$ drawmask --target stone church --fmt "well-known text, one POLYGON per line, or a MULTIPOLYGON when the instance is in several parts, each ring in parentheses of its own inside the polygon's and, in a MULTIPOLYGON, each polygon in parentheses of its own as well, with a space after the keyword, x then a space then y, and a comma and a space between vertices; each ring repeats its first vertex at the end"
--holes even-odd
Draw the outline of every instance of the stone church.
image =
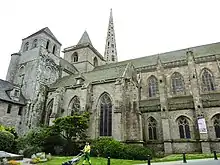
POLYGON ((150 146, 159 151, 163 151, 168 154, 185 152, 190 153, 196 152, 209 153, 215 150, 220 153, 220 43, 216 43, 164 53, 118 62, 118 58, 112 13, 111 10, 109 21, 104 56, 95 49, 86 30, 77 44, 63 49, 64 57, 60 58, 61 44, 52 32, 46 27, 23 39, 20 51, 11 55, 6 81, 0 79, 0 124, 15 126, 21 135, 22 134, 42 124, 49 125, 58 117, 71 115, 75 112, 86 111, 91 112, 90 123, 88 134, 90 138, 97 138, 101 136, 109 136, 123 142, 142 145, 150 146))

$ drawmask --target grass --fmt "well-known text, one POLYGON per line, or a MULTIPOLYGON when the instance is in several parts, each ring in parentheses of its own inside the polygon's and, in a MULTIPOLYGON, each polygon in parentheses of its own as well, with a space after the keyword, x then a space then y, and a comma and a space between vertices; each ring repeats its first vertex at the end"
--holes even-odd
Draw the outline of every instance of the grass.
MULTIPOLYGON (((151 161, 153 162, 163 162, 174 161, 183 160, 183 155, 181 154, 174 154, 161 158, 156 158, 151 161)), ((186 154, 186 160, 196 159, 200 159, 213 158, 214 160, 214 155, 212 154, 186 154)), ((217 157, 220 157, 220 154, 217 154, 217 157)))
MULTIPOLYGON (((111 164, 114 165, 128 165, 141 164, 148 163, 145 161, 131 160, 117 159, 111 159, 111 164)), ((182 154, 174 154, 161 158, 156 158, 151 161, 152 162, 160 162, 175 161, 182 160, 182 154)), ((38 164, 40 165, 60 165, 64 162, 69 160, 73 158, 71 157, 52 157, 54 158, 50 161, 43 163, 38 164)), ((186 158, 187 160, 192 159, 198 159, 213 158, 213 154, 186 154, 186 158)), ((93 165, 105 165, 107 164, 107 160, 106 158, 102 158, 92 157, 91 160, 93 165)), ((79 165, 82 165, 82 159, 81 162, 80 161, 79 165)), ((217 154, 218 157, 220 157, 220 154, 217 154)))
MULTIPOLYGON (((146 163, 145 161, 131 160, 115 159, 111 159, 111 164, 114 165, 124 165, 141 164, 146 163)), ((69 160, 73 158, 71 157, 52 157, 54 158, 50 161, 43 163, 38 164, 40 165, 60 165, 64 162, 69 160)), ((92 165, 105 165, 107 164, 107 160, 106 158, 102 158, 92 157, 91 159, 92 165)), ((82 159, 79 164, 80 165, 82 165, 82 159)))

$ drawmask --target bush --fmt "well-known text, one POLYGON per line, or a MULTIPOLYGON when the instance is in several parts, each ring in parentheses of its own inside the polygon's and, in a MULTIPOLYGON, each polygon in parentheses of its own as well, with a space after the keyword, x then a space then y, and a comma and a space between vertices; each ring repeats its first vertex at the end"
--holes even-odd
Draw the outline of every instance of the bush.
POLYGON ((112 158, 116 158, 125 159, 146 160, 147 156, 148 155, 149 155, 153 156, 153 152, 149 149, 145 147, 134 145, 130 145, 121 143, 111 138, 100 138, 96 140, 95 139, 92 143, 91 149, 91 155, 94 156, 98 156, 105 157, 109 156, 112 158))
POLYGON ((26 148, 25 148, 23 152, 24 157, 29 158, 31 158, 32 155, 43 151, 43 148, 38 146, 30 146, 26 148))
POLYGON ((10 152, 12 151, 12 147, 14 143, 14 135, 7 131, 0 131, 0 150, 10 152))

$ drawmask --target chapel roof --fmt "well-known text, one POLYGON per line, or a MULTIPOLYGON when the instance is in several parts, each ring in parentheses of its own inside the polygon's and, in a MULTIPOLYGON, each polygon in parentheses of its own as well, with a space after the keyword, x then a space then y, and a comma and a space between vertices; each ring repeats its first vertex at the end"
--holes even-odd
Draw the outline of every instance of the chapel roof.
POLYGON ((16 104, 20 104, 24 105, 25 103, 25 99, 23 95, 21 93, 20 96, 19 101, 14 100, 11 98, 10 97, 10 90, 11 92, 16 85, 13 84, 7 81, 0 79, 0 100, 1 100, 9 102, 16 104))
MULTIPOLYGON (((128 63, 132 63, 132 65, 136 68, 138 68, 153 65, 157 65, 158 57, 158 55, 162 63, 174 62, 175 61, 186 60, 187 58, 186 52, 189 50, 193 51, 193 53, 195 58, 204 57, 212 55, 216 55, 220 56, 220 42, 218 43, 213 43, 211 44, 194 47, 178 50, 159 54, 142 57, 140 58, 132 59, 124 61, 98 66, 92 71, 86 73, 82 73, 85 78, 85 82, 86 84, 91 82, 103 80, 107 79, 111 79, 121 77, 128 63)), ((75 82, 75 77, 79 75, 71 75, 62 78, 55 83, 51 85, 51 87, 55 87, 73 85, 77 82, 75 82)))

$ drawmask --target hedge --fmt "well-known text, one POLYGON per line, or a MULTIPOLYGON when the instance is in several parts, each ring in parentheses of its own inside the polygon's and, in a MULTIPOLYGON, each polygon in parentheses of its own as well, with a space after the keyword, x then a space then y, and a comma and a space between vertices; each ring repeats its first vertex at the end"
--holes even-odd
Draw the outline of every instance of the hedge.
POLYGON ((122 143, 111 138, 99 138, 95 140, 94 140, 91 145, 91 155, 94 156, 106 157, 109 156, 112 158, 124 159, 139 160, 146 160, 148 155, 154 156, 153 151, 152 151, 148 148, 142 146, 134 145, 130 145, 122 143))

